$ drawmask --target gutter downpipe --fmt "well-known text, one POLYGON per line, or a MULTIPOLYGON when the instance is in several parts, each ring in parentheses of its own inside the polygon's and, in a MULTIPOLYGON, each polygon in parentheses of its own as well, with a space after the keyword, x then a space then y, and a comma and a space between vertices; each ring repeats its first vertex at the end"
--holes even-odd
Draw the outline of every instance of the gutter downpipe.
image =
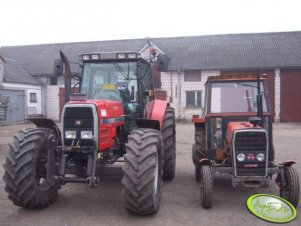
POLYGON ((172 103, 173 101, 173 82, 172 71, 170 71, 170 82, 171 88, 170 89, 171 91, 170 98, 169 102, 172 103))
POLYGON ((182 107, 181 104, 181 72, 179 68, 178 70, 178 117, 180 120, 181 116, 182 107))

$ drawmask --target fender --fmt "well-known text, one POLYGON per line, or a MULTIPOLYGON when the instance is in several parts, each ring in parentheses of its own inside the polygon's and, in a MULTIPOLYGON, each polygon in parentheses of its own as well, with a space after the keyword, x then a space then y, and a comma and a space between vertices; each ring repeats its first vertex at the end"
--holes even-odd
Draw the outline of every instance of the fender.
POLYGON ((59 128, 55 123, 53 120, 45 118, 42 114, 35 114, 30 116, 26 119, 34 124, 38 127, 42 127, 51 129, 55 131, 60 141, 61 135, 61 133, 59 128))
POLYGON ((202 118, 197 118, 199 119, 194 119, 192 120, 194 124, 196 130, 197 129, 204 129, 205 131, 205 120, 202 118))
POLYGON ((159 121, 160 125, 160 129, 162 129, 163 121, 167 105, 167 102, 162 100, 159 100, 155 99, 153 103, 153 106, 151 111, 150 118, 151 120, 155 120, 159 121))
POLYGON ((195 124, 201 124, 205 123, 206 119, 205 121, 205 118, 201 118, 197 117, 198 118, 192 118, 192 122, 195 124))
POLYGON ((158 120, 144 119, 142 119, 138 118, 140 119, 135 119, 135 123, 136 122, 138 128, 147 128, 154 129, 160 131, 160 124, 158 120))
POLYGON ((289 161, 285 161, 280 163, 280 165, 284 166, 285 167, 290 167, 297 162, 290 160, 289 161))
POLYGON ((199 160, 199 164, 200 166, 207 165, 211 166, 212 164, 212 163, 209 159, 205 158, 201 158, 203 159, 199 160))

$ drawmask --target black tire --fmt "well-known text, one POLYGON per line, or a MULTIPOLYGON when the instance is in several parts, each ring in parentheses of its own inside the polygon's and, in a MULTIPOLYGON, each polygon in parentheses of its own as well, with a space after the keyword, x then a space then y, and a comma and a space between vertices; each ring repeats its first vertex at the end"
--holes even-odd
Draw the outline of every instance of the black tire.
POLYGON ((199 162, 201 159, 206 157, 206 135, 205 129, 201 128, 196 128, 195 131, 195 144, 193 144, 192 151, 192 160, 195 166, 195 179, 198 183, 199 182, 200 174, 200 169, 199 162))
POLYGON ((281 188, 281 185, 280 188, 280 196, 290 202, 293 206, 297 207, 299 199, 299 181, 297 171, 292 167, 284 167, 284 172, 285 180, 287 185, 285 188, 281 188))
POLYGON ((9 145, 9 149, 4 167, 5 173, 3 178, 6 184, 5 186, 5 190, 8 194, 9 199, 16 205, 25 208, 35 208, 47 206, 54 202, 57 197, 58 191, 58 185, 53 181, 49 181, 47 178, 46 166, 47 162, 47 140, 50 134, 52 133, 50 129, 44 128, 36 128, 34 129, 29 129, 22 131, 20 131, 18 135, 14 136, 13 142, 9 145))
POLYGON ((163 167, 163 179, 168 180, 169 180, 173 179, 175 175, 176 157, 176 142, 175 121, 175 116, 174 109, 168 106, 167 106, 163 121, 162 130, 163 139, 164 155, 163 160, 164 158, 163 167))
POLYGON ((198 163, 199 159, 197 156, 196 149, 196 145, 194 142, 192 149, 192 160, 194 164, 195 168, 195 179, 198 183, 199 181, 200 172, 199 161, 198 163))
POLYGON ((152 214, 158 212, 160 205, 160 195, 162 180, 162 147, 163 145, 161 132, 153 129, 135 129, 128 137, 128 142, 126 145, 126 153, 124 156, 125 163, 123 167, 124 175, 122 181, 123 189, 122 194, 125 207, 132 213, 143 215, 152 214))
POLYGON ((200 167, 200 189, 201 205, 205 208, 211 208, 212 202, 212 178, 211 169, 209 165, 204 165, 200 167))
POLYGON ((201 128, 196 128, 195 131, 195 135, 196 151, 196 155, 199 160, 203 158, 206 158, 206 133, 205 129, 201 128))

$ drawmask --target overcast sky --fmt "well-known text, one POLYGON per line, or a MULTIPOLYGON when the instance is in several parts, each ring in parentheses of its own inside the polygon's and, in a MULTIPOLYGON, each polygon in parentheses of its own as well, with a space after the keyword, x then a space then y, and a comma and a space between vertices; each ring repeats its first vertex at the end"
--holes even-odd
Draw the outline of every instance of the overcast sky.
POLYGON ((183 36, 240 33, 293 31, 301 31, 301 0, 295 0, 179 0, 80 0, 0 0, 0 46, 23 45, 49 43, 76 42, 123 39, 183 36))

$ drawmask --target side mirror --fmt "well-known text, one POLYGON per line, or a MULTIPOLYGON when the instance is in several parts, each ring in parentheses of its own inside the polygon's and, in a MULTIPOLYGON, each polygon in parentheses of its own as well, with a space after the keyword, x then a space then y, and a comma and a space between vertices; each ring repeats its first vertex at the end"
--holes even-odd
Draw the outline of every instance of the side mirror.
POLYGON ((168 66, 170 59, 166 54, 158 54, 157 58, 156 67, 158 71, 167 72, 168 70, 168 66))
POLYGON ((63 74, 63 63, 62 59, 56 59, 54 62, 54 73, 53 73, 55 77, 62 76, 63 74))

